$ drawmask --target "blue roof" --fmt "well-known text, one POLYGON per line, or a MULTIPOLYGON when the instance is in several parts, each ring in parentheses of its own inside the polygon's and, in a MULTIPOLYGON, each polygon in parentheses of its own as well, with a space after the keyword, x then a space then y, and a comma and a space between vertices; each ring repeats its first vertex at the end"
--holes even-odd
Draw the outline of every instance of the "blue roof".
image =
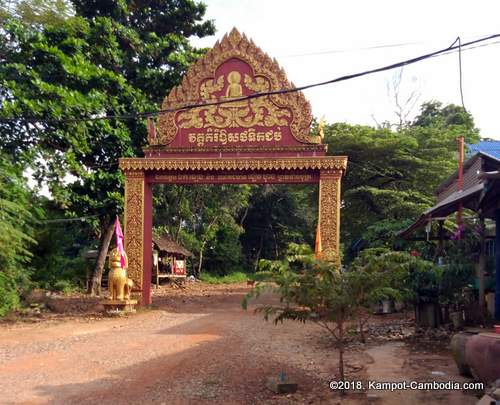
POLYGON ((500 159, 500 141, 487 140, 489 141, 481 141, 475 144, 468 144, 467 147, 468 151, 467 152, 467 156, 471 156, 479 152, 489 155, 498 159, 500 159))

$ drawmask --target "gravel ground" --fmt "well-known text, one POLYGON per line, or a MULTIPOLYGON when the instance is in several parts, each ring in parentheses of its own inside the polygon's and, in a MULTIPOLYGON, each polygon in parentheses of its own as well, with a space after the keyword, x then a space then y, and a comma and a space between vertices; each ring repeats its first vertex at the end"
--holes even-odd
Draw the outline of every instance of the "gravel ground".
MULTIPOLYGON (((196 404, 333 404, 341 403, 362 404, 368 401, 380 403, 474 404, 477 398, 461 392, 406 392, 395 395, 388 393, 351 393, 343 397, 329 389, 328 382, 336 377, 337 352, 323 331, 314 325, 305 325, 289 322, 276 326, 253 314, 252 307, 247 311, 241 310, 240 301, 249 288, 244 285, 213 286, 197 283, 187 285, 186 289, 163 288, 155 290, 153 309, 120 318, 107 318, 83 313, 55 319, 41 316, 38 323, 17 322, 0 324, 0 403, 7 404, 196 404), (297 393, 283 396, 276 395, 265 387, 267 379, 282 372, 300 385, 297 393)), ((382 381, 394 379, 412 379, 429 380, 437 369, 441 379, 462 380, 456 373, 450 354, 446 352, 430 353, 407 348, 403 342, 373 341, 366 345, 352 344, 347 352, 348 376, 351 380, 371 378, 382 381)), ((259 301, 268 303, 274 297, 264 296, 259 301)), ((374 323, 388 322, 379 318, 374 323)))

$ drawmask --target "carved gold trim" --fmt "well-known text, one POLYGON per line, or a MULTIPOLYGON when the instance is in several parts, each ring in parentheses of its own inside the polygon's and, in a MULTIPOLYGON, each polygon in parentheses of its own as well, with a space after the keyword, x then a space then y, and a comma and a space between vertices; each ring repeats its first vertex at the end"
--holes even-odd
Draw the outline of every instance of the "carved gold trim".
POLYGON ((345 171, 347 164, 347 157, 343 156, 322 156, 320 157, 302 157, 280 158, 170 158, 121 158, 119 162, 120 168, 125 171, 144 170, 199 170, 203 171, 208 170, 309 170, 328 170, 345 171))
POLYGON ((320 171, 319 196, 319 218, 322 248, 322 259, 340 264, 340 248, 339 244, 340 238, 340 192, 342 172, 336 171, 320 171))
POLYGON ((269 146, 246 146, 242 148, 241 146, 237 147, 233 146, 223 147, 181 147, 171 148, 158 145, 153 145, 143 148, 144 153, 169 153, 169 154, 182 152, 197 153, 216 153, 220 152, 224 153, 233 152, 241 152, 245 153, 252 152, 258 152, 262 153, 269 152, 326 152, 328 144, 304 144, 299 146, 279 146, 275 147, 269 146))
POLYGON ((126 171, 125 190, 125 250, 127 253, 129 261, 128 268, 128 274, 134 283, 134 287, 142 290, 143 284, 143 265, 144 243, 144 198, 145 176, 143 171, 126 171))
MULTIPOLYGON (((172 89, 168 96, 163 100, 162 109, 168 109, 174 107, 181 107, 185 105, 200 102, 200 91, 208 94, 202 86, 203 81, 212 80, 211 86, 217 86, 215 72, 220 65, 231 58, 237 58, 249 64, 253 71, 254 77, 261 77, 269 81, 269 91, 284 89, 296 87, 287 78, 284 71, 279 65, 276 60, 271 58, 244 35, 240 34, 234 27, 233 30, 214 45, 214 47, 189 68, 180 85, 172 89)), ((301 91, 285 94, 277 94, 264 98, 280 108, 289 109, 293 115, 290 126, 293 137, 299 142, 311 144, 321 143, 319 137, 310 136, 310 127, 312 119, 311 106, 301 91)), ((167 145, 173 141, 178 131, 175 120, 176 111, 159 115, 158 123, 159 131, 158 137, 149 139, 150 144, 167 145)))

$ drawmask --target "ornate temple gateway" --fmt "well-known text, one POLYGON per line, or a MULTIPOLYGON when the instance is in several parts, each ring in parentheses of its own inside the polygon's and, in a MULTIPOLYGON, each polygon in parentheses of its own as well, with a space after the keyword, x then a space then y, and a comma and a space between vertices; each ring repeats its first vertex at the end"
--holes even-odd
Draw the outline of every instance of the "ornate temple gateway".
POLYGON ((340 189, 340 182, 347 163, 346 156, 326 156, 326 145, 321 144, 321 136, 309 134, 312 118, 310 105, 301 92, 255 96, 256 94, 294 88, 278 64, 243 35, 234 29, 189 69, 180 86, 174 88, 164 100, 158 122, 159 132, 150 134, 143 158, 121 158, 120 166, 126 176, 125 191, 125 249, 129 258, 129 275, 141 292, 143 305, 151 302, 152 234, 152 184, 212 184, 319 183, 319 223, 323 260, 339 261, 340 189))

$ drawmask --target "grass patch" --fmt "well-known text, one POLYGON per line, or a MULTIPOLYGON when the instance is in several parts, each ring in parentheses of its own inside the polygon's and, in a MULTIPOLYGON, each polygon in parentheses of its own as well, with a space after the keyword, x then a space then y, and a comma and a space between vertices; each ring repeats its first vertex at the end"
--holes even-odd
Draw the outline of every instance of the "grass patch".
POLYGON ((235 272, 224 276, 217 276, 206 273, 202 273, 199 277, 201 281, 211 284, 224 284, 239 283, 244 282, 251 278, 248 274, 241 272, 235 272))

